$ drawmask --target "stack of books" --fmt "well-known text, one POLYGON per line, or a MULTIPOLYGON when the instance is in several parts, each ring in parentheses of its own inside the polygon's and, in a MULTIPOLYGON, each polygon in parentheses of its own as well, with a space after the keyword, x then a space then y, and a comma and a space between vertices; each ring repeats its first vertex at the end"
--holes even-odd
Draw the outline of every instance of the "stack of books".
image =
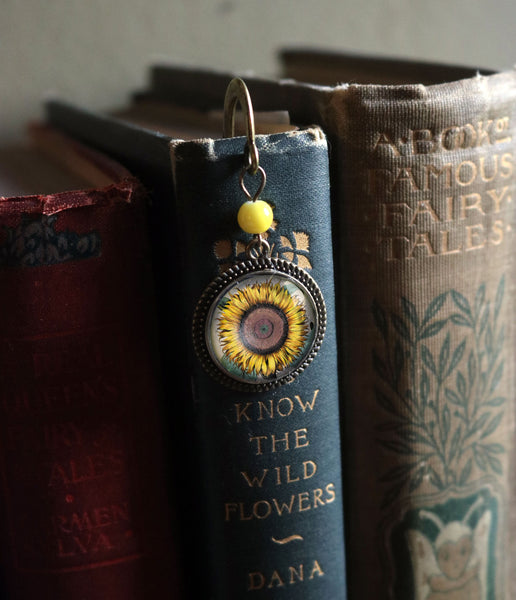
POLYGON ((280 74, 276 79, 165 63, 151 67, 147 85, 113 111, 98 113, 54 97, 45 104, 45 121, 30 128, 30 146, 4 150, 0 207, 0 353, 2 361, 0 439, 0 577, 7 598, 141 599, 149 598, 393 600, 508 599, 516 597, 515 559, 516 491, 511 474, 514 466, 516 257, 515 222, 516 74, 289 47, 279 54, 280 74), (224 134, 224 95, 234 77, 242 77, 251 97, 263 190, 249 169, 249 127, 236 120, 236 135, 224 134), (242 230, 236 218, 241 204, 259 197, 272 207, 273 219, 258 239, 242 230), (243 293, 230 293, 224 285, 250 279, 243 293), (252 239, 268 249, 266 258, 253 256, 252 239))

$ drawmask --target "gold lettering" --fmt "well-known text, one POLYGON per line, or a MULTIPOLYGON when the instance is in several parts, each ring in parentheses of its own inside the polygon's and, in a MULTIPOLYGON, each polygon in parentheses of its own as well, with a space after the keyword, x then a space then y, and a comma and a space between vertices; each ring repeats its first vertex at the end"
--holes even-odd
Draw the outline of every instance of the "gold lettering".
POLYGON ((303 571, 304 567, 303 564, 300 564, 296 571, 296 568, 292 566, 289 567, 290 578, 289 579, 289 584, 294 584, 296 583, 296 579, 301 582, 304 580, 304 575, 303 571))
POLYGON ((433 208, 427 200, 424 200, 419 202, 409 223, 409 225, 414 225, 416 218, 420 215, 428 215, 432 221, 438 221, 440 220, 433 208))
POLYGON ((466 226, 466 239, 465 250, 468 251, 475 250, 483 248, 486 244, 486 240, 484 230, 484 226, 481 224, 466 226))
POLYGON ((280 504, 275 497, 272 501, 279 516, 282 516, 284 512, 291 514, 293 509, 294 503, 296 496, 292 495, 290 499, 290 503, 288 505, 285 501, 280 504))
POLYGON ((308 401, 304 403, 303 402, 300 396, 296 395, 295 398, 298 402, 298 403, 304 413, 308 408, 312 411, 313 411, 315 403, 315 401, 318 395, 320 389, 316 389, 318 390, 315 390, 311 401, 308 401))
POLYGON ((249 579, 248 582, 248 591, 252 591, 262 589, 265 584, 265 579, 264 575, 260 572, 253 572, 248 574, 249 579))
POLYGON ((380 148, 386 147, 390 149, 395 156, 400 156, 400 153, 397 148, 396 145, 389 136, 385 133, 380 133, 373 148, 373 153, 380 148))
POLYGON ((407 217, 406 213, 411 210, 407 203, 382 203, 382 225, 385 227, 391 227, 405 223, 404 222, 407 217))
POLYGON ((278 571, 275 570, 272 575, 269 583, 267 587, 270 589, 274 587, 281 587, 285 585, 278 572, 278 571))
POLYGON ((291 399, 287 397, 284 397, 279 400, 277 404, 277 410, 278 414, 282 417, 285 417, 290 416, 294 408, 294 405, 291 399), (281 408, 286 402, 287 408, 284 412, 281 409, 281 408))
POLYGON ((290 448, 289 447, 289 432, 285 432, 284 436, 281 438, 277 439, 275 434, 271 434, 272 449, 271 452, 274 453, 277 451, 276 448, 276 444, 279 443, 284 444, 284 448, 282 449, 287 452, 290 448))
POLYGON ((249 487, 254 487, 256 486, 261 488, 263 484, 265 478, 268 472, 268 469, 264 468, 261 477, 257 475, 250 477, 247 472, 241 470, 241 475, 243 476, 249 487))
POLYGON ((500 220, 495 220, 491 228, 491 231, 494 235, 494 237, 490 237, 489 241, 493 245, 498 245, 502 243, 504 235, 503 226, 503 222, 500 220))
POLYGON ((460 163, 457 167, 455 171, 455 180, 459 186, 468 186, 473 183, 477 176, 477 165, 472 161, 468 160, 460 163))
POLYGON ((415 180, 414 179, 411 166, 399 169, 392 186, 393 190, 399 182, 401 184, 407 183, 413 191, 418 191, 419 189, 415 180))
POLYGON ((445 255, 450 254, 456 254, 461 252, 462 246, 460 245, 455 248, 450 247, 450 231, 446 230, 441 230, 441 254, 445 255))
POLYGON ((331 483, 327 485, 325 489, 327 494, 328 494, 328 498, 326 499, 326 503, 328 504, 332 503, 335 499, 336 498, 335 485, 331 483))
POLYGON ((416 239, 407 257, 408 258, 414 258, 414 253, 416 248, 425 248, 427 256, 432 256, 436 255, 436 251, 434 249, 430 240, 428 231, 427 232, 417 234, 416 239))
POLYGON ((302 428, 294 431, 295 441, 295 449, 301 448, 304 447, 309 446, 310 443, 307 437, 307 430, 306 428, 302 428))
POLYGON ((324 576, 324 573, 320 565, 317 560, 315 560, 313 566, 309 579, 313 579, 316 575, 320 577, 324 576))
POLYGON ((303 512, 311 509, 312 507, 310 501, 310 497, 309 492, 302 492, 298 494, 299 509, 298 507, 299 512, 303 512))
MULTIPOLYGON (((501 203, 505 196, 509 188, 510 187, 506 186, 502 188, 501 192, 497 192, 495 189, 487 190, 487 195, 492 199, 494 204, 494 208, 493 212, 497 213, 500 212, 501 203)), ((505 198, 507 202, 512 201, 510 197, 505 198)))
POLYGON ((511 177, 513 172, 513 155, 510 153, 504 153, 501 157, 501 177, 506 178, 511 177))
POLYGON ((264 402, 258 400, 259 416, 257 420, 260 421, 265 419, 264 414, 264 410, 270 419, 274 418, 274 409, 273 400, 269 400, 269 406, 268 410, 264 402))
POLYGON ((249 438, 250 443, 255 442, 256 442, 256 455, 260 455, 263 453, 262 446, 262 440, 266 440, 268 436, 254 436, 249 438))
POLYGON ((467 215, 467 211, 478 211, 484 217, 485 213, 482 206, 482 196, 478 193, 470 193, 472 194, 461 195, 459 199, 460 203, 460 219, 466 219, 467 215))
POLYGON ((260 500, 253 504, 253 514, 258 520, 264 519, 270 516, 272 509, 271 505, 268 501, 264 500, 260 500), (264 507, 265 511, 263 512, 259 511, 260 507, 264 507))
POLYGON ((433 138, 433 132, 428 129, 411 130, 412 153, 416 155, 421 154, 427 154, 433 152, 436 146, 435 142, 433 138))
POLYGON ((250 401, 243 406, 241 403, 235 404, 236 414, 236 422, 239 423, 241 422, 243 417, 245 417, 246 421, 251 421, 251 419, 247 413, 246 411, 253 405, 250 401))
POLYGON ((446 188, 451 187, 452 183, 452 163, 447 163, 441 169, 431 164, 425 165, 424 170, 424 181, 423 190, 430 190, 430 182, 435 180, 439 178, 444 174, 445 175, 444 184, 446 188))

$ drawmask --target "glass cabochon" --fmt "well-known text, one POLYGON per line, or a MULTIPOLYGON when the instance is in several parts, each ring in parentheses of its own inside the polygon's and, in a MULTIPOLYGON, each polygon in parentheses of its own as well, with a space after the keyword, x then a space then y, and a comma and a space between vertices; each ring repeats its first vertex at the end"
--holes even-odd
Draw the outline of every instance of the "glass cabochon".
POLYGON ((209 362, 203 361, 210 372, 229 385, 246 389, 267 389, 290 381, 310 363, 317 352, 321 343, 326 323, 326 315, 323 297, 316 283, 306 272, 287 261, 276 259, 248 260, 234 267, 214 281, 201 298, 194 325, 194 337, 197 336, 197 348, 202 358, 209 357, 209 362))

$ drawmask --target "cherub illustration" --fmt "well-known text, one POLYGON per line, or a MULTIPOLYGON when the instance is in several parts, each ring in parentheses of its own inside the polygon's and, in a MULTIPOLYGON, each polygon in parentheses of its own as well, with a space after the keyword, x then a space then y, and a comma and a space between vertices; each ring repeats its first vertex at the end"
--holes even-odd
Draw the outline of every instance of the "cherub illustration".
POLYGON ((426 510, 420 510, 419 517, 429 520, 437 526, 439 532, 433 544, 422 532, 413 529, 407 532, 407 539, 411 555, 416 593, 416 600, 486 600, 487 561, 488 551, 487 545, 491 521, 491 512, 486 510, 479 519, 474 529, 468 523, 473 514, 484 502, 482 498, 478 498, 467 511, 462 521, 455 521, 445 524, 437 514, 426 510))

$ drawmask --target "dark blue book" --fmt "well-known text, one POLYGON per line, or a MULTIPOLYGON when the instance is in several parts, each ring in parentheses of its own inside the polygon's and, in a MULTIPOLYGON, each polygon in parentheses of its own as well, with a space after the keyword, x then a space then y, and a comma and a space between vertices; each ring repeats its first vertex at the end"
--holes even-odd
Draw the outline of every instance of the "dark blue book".
MULTIPOLYGON (((346 593, 342 475, 328 144, 323 132, 317 127, 256 136, 261 165, 266 173, 266 185, 260 197, 273 207, 274 220, 264 237, 270 248, 270 257, 251 260, 245 251, 252 237, 238 227, 237 212, 247 198, 240 184, 247 137, 214 137, 185 141, 111 117, 94 114, 60 102, 52 102, 47 105, 49 122, 79 139, 114 156, 138 176, 150 192, 150 217, 162 336, 161 343, 167 393, 165 410, 169 420, 170 482, 182 531, 184 567, 192 595, 224 600, 252 597, 261 598, 345 599, 346 593), (217 326, 241 298, 224 288, 226 282, 249 275, 255 279, 245 300, 245 336, 226 342, 222 352, 211 347, 210 335, 218 339, 217 326), (301 326, 295 320, 303 295, 307 296, 301 326), (297 348, 291 356, 282 351, 289 343, 297 348), (210 333, 204 333, 210 320, 215 323, 210 333), (240 344, 239 351, 231 354, 232 343, 240 344)), ((256 180, 246 174, 243 185, 254 195, 256 180)))

